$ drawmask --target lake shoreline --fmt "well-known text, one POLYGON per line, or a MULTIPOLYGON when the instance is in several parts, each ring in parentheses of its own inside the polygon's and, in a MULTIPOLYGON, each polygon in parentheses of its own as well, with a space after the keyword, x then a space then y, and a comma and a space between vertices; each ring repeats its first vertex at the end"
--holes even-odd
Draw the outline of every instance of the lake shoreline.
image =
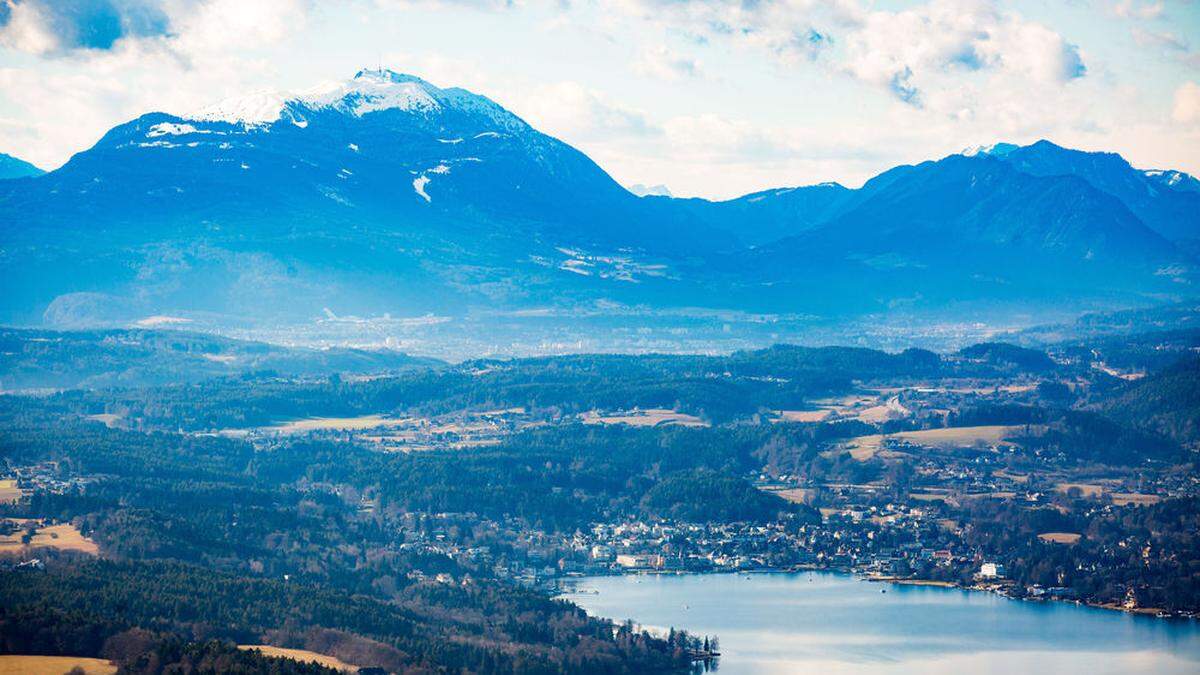
POLYGON ((767 570, 727 573, 610 574, 581 577, 568 585, 562 599, 575 603, 593 617, 632 622, 636 626, 664 634, 672 628, 700 635, 717 635, 721 641, 721 671, 734 675, 784 675, 796 672, 837 672, 846 675, 946 675, 989 668, 986 672, 1057 672, 1066 675, 1122 675, 1129 672, 1158 672, 1175 675, 1192 675, 1200 662, 1200 630, 1195 622, 1141 620, 1081 603, 1047 602, 1008 602, 998 593, 967 593, 971 589, 920 580, 881 580, 837 570, 812 569, 799 571, 767 570), (966 637, 962 627, 974 627, 966 637))
MULTIPOLYGON (((811 565, 799 565, 785 569, 768 568, 745 570, 684 571, 680 570, 636 570, 586 575, 590 577, 680 576, 687 576, 771 574, 799 574, 805 572, 819 572, 843 575, 874 583, 886 583, 902 586, 915 586, 953 589, 997 595, 1013 601, 1047 603, 1088 607, 1123 613, 1128 615, 1180 621, 1200 621, 1200 615, 1168 611, 1153 607, 1128 607, 1112 603, 1091 602, 1052 597, 1015 597, 1001 591, 1002 587, 967 584, 951 581, 903 577, 881 576, 857 572, 851 569, 826 567, 811 565)), ((557 597, 567 597, 561 579, 557 597)))

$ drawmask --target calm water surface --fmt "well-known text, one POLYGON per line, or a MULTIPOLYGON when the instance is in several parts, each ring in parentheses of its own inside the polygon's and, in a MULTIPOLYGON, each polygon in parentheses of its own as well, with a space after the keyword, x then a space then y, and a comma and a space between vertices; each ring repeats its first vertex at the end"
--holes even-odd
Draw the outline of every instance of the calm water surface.
POLYGON ((594 615, 620 620, 629 619, 650 628, 679 627, 697 635, 716 634, 722 643, 719 673, 726 675, 796 673, 1043 673, 1101 675, 1112 673, 1200 674, 1200 622, 1156 619, 1062 603, 1021 602, 986 593, 940 588, 871 583, 846 575, 820 572, 794 574, 627 576, 584 578, 566 596, 594 615))

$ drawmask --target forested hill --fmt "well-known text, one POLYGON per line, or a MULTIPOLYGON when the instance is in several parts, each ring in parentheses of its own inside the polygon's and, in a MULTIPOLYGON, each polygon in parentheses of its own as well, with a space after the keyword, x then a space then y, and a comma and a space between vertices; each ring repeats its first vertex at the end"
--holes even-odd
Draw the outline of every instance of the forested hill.
POLYGON ((1116 390, 1099 404, 1100 409, 1108 416, 1130 425, 1160 433, 1185 443, 1200 443, 1200 356, 1194 355, 1116 390))
POLYGON ((348 374, 394 372, 417 366, 436 366, 439 362, 433 359, 411 357, 393 350, 328 349, 294 348, 222 337, 216 335, 174 330, 124 329, 84 331, 58 331, 0 328, 0 390, 100 388, 113 386, 132 387, 197 381, 213 377, 268 373, 293 376, 339 372, 348 374))

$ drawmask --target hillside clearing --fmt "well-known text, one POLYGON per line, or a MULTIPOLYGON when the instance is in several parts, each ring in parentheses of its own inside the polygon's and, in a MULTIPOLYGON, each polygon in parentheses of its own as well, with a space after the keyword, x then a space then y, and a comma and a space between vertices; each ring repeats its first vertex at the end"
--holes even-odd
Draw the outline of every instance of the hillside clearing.
POLYGON ((603 413, 593 410, 582 414, 580 418, 584 424, 595 425, 623 425, 641 427, 653 427, 674 425, 679 426, 709 426, 706 422, 695 416, 669 409, 662 409, 650 408, 650 409, 603 413))
POLYGON ((22 490, 18 487, 16 479, 5 479, 0 481, 0 503, 15 503, 19 501, 23 495, 22 490))
POLYGON ((833 415, 833 411, 828 409, 822 409, 818 410, 780 410, 775 413, 779 416, 773 421, 777 422, 798 423, 818 423, 826 420, 833 415))
POLYGON ((407 418, 389 418, 379 414, 373 414, 349 418, 319 417, 295 420, 264 428, 260 431, 284 434, 295 434, 326 430, 339 431, 351 431, 390 426, 402 426, 412 424, 411 420, 407 418))
POLYGON ((1144 506, 1156 504, 1162 501, 1162 497, 1158 495, 1135 493, 1111 493, 1112 503, 1117 506, 1124 506, 1131 505, 1144 506))
POLYGON ((1074 545, 1081 539, 1081 535, 1077 533, 1057 532, 1048 532, 1037 535, 1039 539, 1046 542, 1069 545, 1074 545))
POLYGON ((875 456, 887 441, 900 442, 937 449, 949 449, 974 446, 978 444, 997 445, 1008 444, 1004 439, 1022 428, 1017 426, 992 425, 988 426, 957 427, 901 432, 890 434, 873 434, 853 438, 845 443, 844 447, 855 460, 865 461, 875 456))
POLYGON ((66 656, 0 655, 0 675, 62 675, 78 667, 88 675, 111 675, 117 671, 117 666, 106 660, 94 658, 66 656))
POLYGON ((785 488, 783 489, 765 489, 765 491, 778 496, 789 502, 794 503, 806 504, 810 502, 815 494, 815 490, 808 488, 785 488))
MULTIPOLYGON (((70 550, 95 555, 99 552, 98 546, 91 540, 83 536, 76 527, 70 524, 55 525, 38 527, 28 546, 29 549, 40 548, 53 548, 61 550, 70 550)), ((8 535, 0 536, 0 552, 8 552, 19 551, 27 547, 22 543, 23 529, 8 535)))
POLYGON ((357 672, 360 667, 343 662, 335 657, 307 650, 283 648, 267 645, 239 645, 238 648, 244 650, 257 650, 265 656, 275 658, 284 658, 302 662, 314 662, 326 667, 352 673, 357 672))

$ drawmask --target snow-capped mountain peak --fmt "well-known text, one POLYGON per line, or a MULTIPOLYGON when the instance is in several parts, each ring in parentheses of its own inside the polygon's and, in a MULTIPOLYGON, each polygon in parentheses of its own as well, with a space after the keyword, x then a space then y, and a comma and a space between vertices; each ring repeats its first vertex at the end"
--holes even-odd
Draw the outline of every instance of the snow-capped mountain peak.
POLYGON ((306 112, 334 111, 359 118, 380 111, 397 110, 419 115, 428 116, 450 109, 471 115, 484 117, 491 123, 508 130, 516 130, 527 126, 521 120, 487 98, 462 89, 442 89, 416 76, 380 69, 362 69, 349 80, 324 84, 304 91, 289 93, 263 91, 224 100, 182 117, 189 120, 237 124, 247 127, 263 127, 285 119, 302 128, 308 124, 306 112))
POLYGON ((281 92, 264 90, 225 99, 182 117, 197 121, 222 122, 252 126, 269 124, 278 120, 289 96, 281 92))
POLYGON ((1142 171, 1149 180, 1158 185, 1182 192, 1200 192, 1200 180, 1186 173, 1176 170, 1151 169, 1142 171))
POLYGON ((436 97, 442 93, 440 89, 418 77, 382 70, 360 70, 351 80, 309 91, 292 101, 310 109, 332 108, 357 117, 373 112, 391 109, 410 111, 437 111, 441 106, 436 97))
POLYGON ((440 106, 435 97, 441 90, 420 78, 384 70, 360 70, 351 80, 323 85, 301 92, 291 94, 273 91, 261 91, 220 101, 184 117, 200 121, 219 121, 250 126, 267 125, 280 120, 289 107, 313 110, 333 109, 357 117, 373 112, 391 109, 411 111, 436 111, 440 106))
POLYGON ((970 157, 982 155, 988 155, 998 157, 1002 157, 1019 148, 1020 146, 1011 143, 1003 142, 999 142, 988 145, 979 145, 966 148, 960 154, 964 156, 970 157))
POLYGON ((646 185, 639 183, 628 186, 627 190, 640 197, 649 196, 657 196, 672 197, 673 195, 668 187, 662 184, 652 185, 646 185))

